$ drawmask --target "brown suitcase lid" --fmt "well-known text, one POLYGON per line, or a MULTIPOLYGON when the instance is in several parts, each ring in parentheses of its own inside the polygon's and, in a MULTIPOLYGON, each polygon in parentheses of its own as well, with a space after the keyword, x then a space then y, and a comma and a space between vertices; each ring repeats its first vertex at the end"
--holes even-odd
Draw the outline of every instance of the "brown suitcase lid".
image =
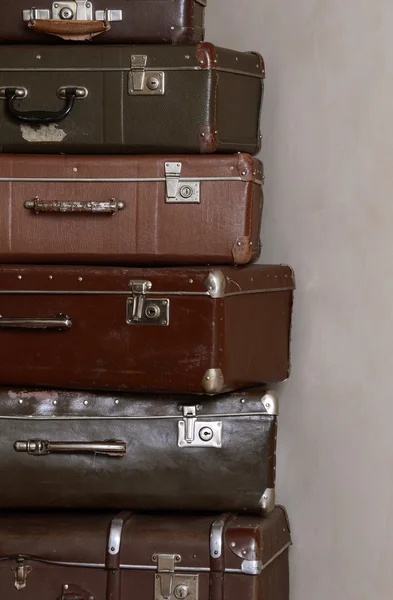
POLYGON ((138 515, 124 512, 119 514, 44 513, 26 514, 4 512, 0 514, 0 525, 2 533, 0 540, 0 563, 8 558, 15 561, 23 558, 27 561, 40 561, 71 566, 76 565, 92 568, 113 568, 157 570, 158 557, 163 554, 176 556, 176 568, 183 572, 218 571, 222 570, 257 575, 290 546, 290 532, 285 511, 278 506, 266 519, 250 516, 222 515, 138 515))
POLYGON ((79 184, 103 181, 112 181, 116 183, 149 182, 166 181, 166 163, 180 163, 180 181, 196 178, 200 181, 208 180, 225 181, 253 181, 260 184, 264 181, 263 165, 259 160, 247 154, 240 154, 207 156, 203 155, 161 155, 105 156, 35 155, 0 155, 0 182, 21 183, 32 183, 44 181, 52 181, 60 183, 70 183, 74 182, 79 184))
MULTIPOLYGON (((217 47, 208 42, 202 42, 197 45, 162 45, 164 44, 103 46, 56 45, 56 52, 49 46, 36 45, 24 46, 0 46, 0 71, 29 70, 52 69, 58 72, 60 64, 62 70, 74 70, 81 71, 96 68, 100 71, 130 71, 132 63, 131 56, 142 57, 147 57, 145 70, 165 71, 184 70, 195 71, 212 70, 238 73, 263 79, 265 75, 264 59, 256 52, 243 52, 217 47)), ((139 60, 134 60, 136 65, 139 60)))
POLYGON ((161 295, 192 296, 203 296, 218 299, 258 293, 291 291, 295 289, 294 273, 290 267, 279 265, 254 265, 243 267, 222 267, 216 268, 204 267, 146 268, 51 266, 28 266, 10 265, 0 267, 0 294, 56 294, 91 295, 105 293, 132 295, 135 282, 150 282, 145 292, 149 296, 161 295))
POLYGON ((0 418, 20 418, 39 419, 71 417, 81 415, 85 418, 127 419, 160 418, 180 420, 184 406, 196 406, 198 417, 208 418, 211 416, 223 418, 227 416, 277 416, 279 412, 279 400, 276 392, 259 388, 217 396, 213 398, 207 396, 197 397, 189 395, 163 395, 114 393, 93 393, 81 391, 59 390, 20 389, 0 388, 0 418))

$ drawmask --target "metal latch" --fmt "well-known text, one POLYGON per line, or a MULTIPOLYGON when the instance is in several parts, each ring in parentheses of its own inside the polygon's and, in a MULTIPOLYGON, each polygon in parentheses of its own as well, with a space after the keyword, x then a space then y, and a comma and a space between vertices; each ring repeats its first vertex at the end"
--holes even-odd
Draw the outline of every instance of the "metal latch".
POLYGON ((181 181, 181 176, 182 162, 166 162, 165 165, 166 193, 166 203, 200 203, 200 181, 181 181))
POLYGON ((170 300, 167 298, 147 298, 146 295, 152 288, 152 283, 149 281, 130 281, 129 286, 132 291, 132 297, 127 298, 126 322, 130 325, 141 324, 148 325, 165 326, 169 326, 170 310, 170 300))
POLYGON ((145 55, 131 55, 131 68, 128 80, 128 95, 165 95, 165 71, 146 70, 148 57, 145 55))
POLYGON ((198 600, 199 593, 199 576, 195 575, 179 574, 175 573, 175 564, 181 562, 181 555, 165 554, 152 555, 152 561, 157 563, 157 574, 155 580, 155 600, 179 600, 183 599, 192 600, 198 600))
POLYGON ((222 448, 222 421, 203 421, 198 419, 197 414, 198 406, 182 406, 183 415, 183 419, 178 422, 178 446, 181 448, 187 447, 200 448, 210 447, 211 448, 222 448))
POLYGON ((97 10, 93 13, 93 3, 89 0, 70 0, 66 1, 57 1, 52 3, 52 10, 32 8, 28 10, 23 10, 23 21, 48 20, 61 20, 65 21, 69 20, 92 21, 93 19, 106 22, 122 21, 123 17, 122 10, 112 9, 97 10))
POLYGON ((14 572, 14 584, 15 588, 19 591, 25 589, 27 585, 27 577, 32 571, 32 566, 22 565, 22 564, 15 567, 11 567, 14 572))

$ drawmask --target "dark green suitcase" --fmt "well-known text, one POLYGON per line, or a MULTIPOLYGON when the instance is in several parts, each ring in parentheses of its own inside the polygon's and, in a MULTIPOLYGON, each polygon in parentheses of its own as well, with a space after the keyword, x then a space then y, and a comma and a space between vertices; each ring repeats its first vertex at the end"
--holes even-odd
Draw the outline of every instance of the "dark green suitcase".
POLYGON ((228 153, 241 152, 256 154, 260 148, 260 113, 263 95, 264 62, 258 53, 244 53, 218 48, 207 42, 194 46, 172 46, 160 45, 138 46, 69 46, 0 46, 0 151, 7 153, 131 154, 138 153, 228 153))

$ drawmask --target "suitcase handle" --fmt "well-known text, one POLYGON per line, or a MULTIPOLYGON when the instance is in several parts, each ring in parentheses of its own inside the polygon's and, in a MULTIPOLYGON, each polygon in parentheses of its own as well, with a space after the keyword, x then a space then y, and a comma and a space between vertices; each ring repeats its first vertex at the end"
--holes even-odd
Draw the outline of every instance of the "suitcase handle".
POLYGON ((26 441, 16 441, 14 444, 14 451, 21 453, 26 453, 33 456, 46 456, 50 454, 69 453, 83 454, 90 453, 115 457, 123 457, 126 453, 126 443, 119 441, 91 442, 52 442, 45 440, 30 440, 26 441))
POLYGON ((73 87, 68 87, 64 89, 63 94, 65 101, 64 107, 59 111, 29 111, 23 112, 18 110, 15 105, 15 100, 21 100, 20 88, 15 88, 9 87, 4 89, 2 95, 8 101, 7 104, 8 111, 12 117, 23 123, 34 124, 46 124, 59 122, 69 115, 72 110, 76 99, 82 99, 86 97, 86 90, 81 88, 73 87))
POLYGON ((89 41, 94 37, 110 30, 111 26, 110 23, 104 20, 94 20, 90 21, 42 19, 28 21, 28 27, 34 31, 57 36, 65 40, 76 41, 89 41))
POLYGON ((109 201, 97 202, 84 202, 80 201, 68 202, 58 202, 60 201, 45 202, 36 197, 35 199, 24 203, 24 207, 29 210, 33 210, 36 214, 45 213, 80 213, 103 214, 111 214, 113 215, 125 208, 125 203, 117 200, 113 198, 109 201))
POLYGON ((51 317, 35 317, 31 318, 25 317, 15 317, 7 318, 0 315, 0 328, 25 329, 47 330, 51 329, 60 330, 69 330, 72 326, 72 321, 68 316, 61 314, 51 317))

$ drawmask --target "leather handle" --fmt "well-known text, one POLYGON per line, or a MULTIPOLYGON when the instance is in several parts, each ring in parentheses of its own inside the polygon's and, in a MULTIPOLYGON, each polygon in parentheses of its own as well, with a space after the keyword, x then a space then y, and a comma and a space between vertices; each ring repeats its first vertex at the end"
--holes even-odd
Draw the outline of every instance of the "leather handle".
POLYGON ((64 93, 65 103, 61 110, 52 112, 50 111, 29 111, 23 112, 18 110, 15 105, 16 100, 21 100, 20 92, 20 88, 13 88, 9 87, 4 90, 4 96, 7 101, 7 108, 10 115, 14 118, 21 122, 31 124, 46 124, 59 122, 68 116, 72 110, 76 99, 81 97, 79 88, 74 88, 70 87, 65 89, 64 93))
POLYGON ((24 207, 29 210, 33 210, 36 214, 45 213, 59 213, 63 214, 70 213, 105 214, 111 214, 113 215, 125 208, 125 203, 117 200, 113 198, 109 201, 98 202, 80 201, 62 202, 56 201, 44 202, 37 197, 33 200, 29 200, 24 203, 24 207))
POLYGON ((67 20, 45 19, 39 19, 37 20, 32 20, 28 23, 28 27, 33 30, 42 33, 59 36, 64 39, 77 41, 85 39, 85 40, 108 31, 111 27, 109 23, 103 20, 67 20))
POLYGON ((68 316, 61 314, 51 317, 12 317, 8 318, 0 315, 0 329, 20 329, 43 330, 57 330, 62 331, 69 330, 72 326, 72 321, 68 316))
POLYGON ((14 444, 14 451, 21 453, 26 453, 33 456, 46 456, 50 454, 58 454, 62 453, 73 454, 89 454, 89 453, 109 456, 112 457, 123 457, 126 453, 127 446, 125 442, 119 441, 91 442, 53 442, 45 440, 30 440, 26 441, 16 441, 14 444))

